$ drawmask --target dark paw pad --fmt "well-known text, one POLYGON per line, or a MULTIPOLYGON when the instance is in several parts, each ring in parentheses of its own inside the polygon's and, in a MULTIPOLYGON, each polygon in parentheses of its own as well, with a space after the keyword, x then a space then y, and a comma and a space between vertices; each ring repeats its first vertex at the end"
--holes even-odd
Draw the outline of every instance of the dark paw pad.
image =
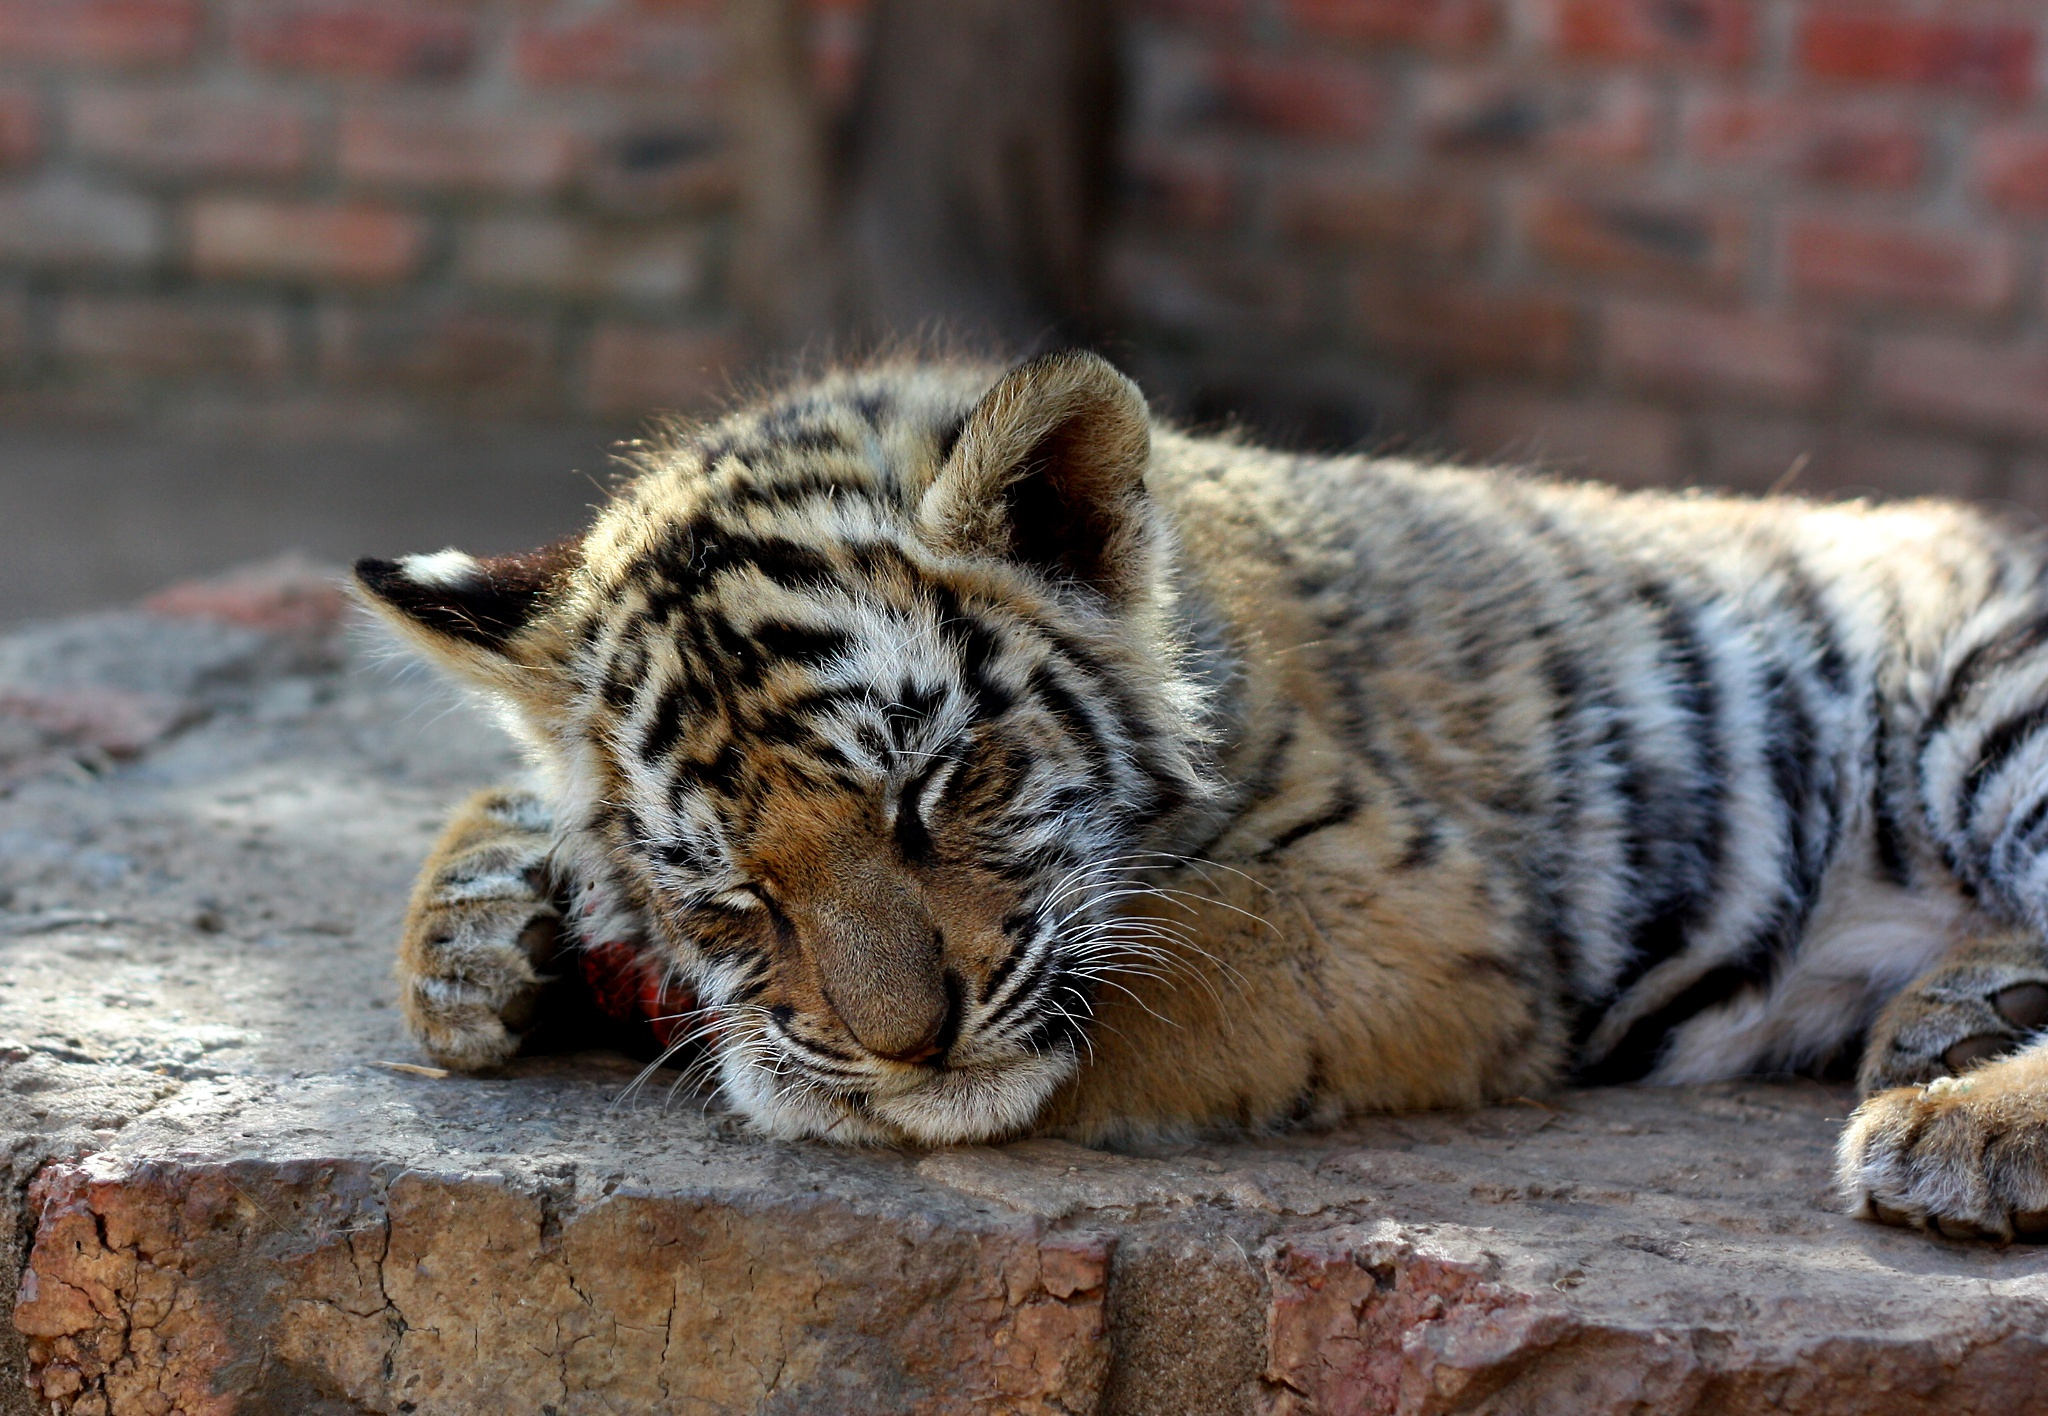
POLYGON ((2003 1242, 2004 1236, 1984 1228, 1968 1220, 1937 1216, 1933 1220, 1934 1227, 1945 1238, 1961 1241, 1986 1241, 2003 1242))
POLYGON ((2002 1034, 1984 1034, 1965 1038, 1951 1045, 1943 1054, 1944 1065, 1953 1073, 1959 1074, 1978 1064, 2009 1052, 2015 1045, 2015 1039, 2002 1034))
POLYGON ((2048 986, 2030 982, 2010 986, 1993 995, 1990 1001, 1997 1012, 2014 1027, 2023 1031, 2032 1031, 2048 1023, 2048 986))

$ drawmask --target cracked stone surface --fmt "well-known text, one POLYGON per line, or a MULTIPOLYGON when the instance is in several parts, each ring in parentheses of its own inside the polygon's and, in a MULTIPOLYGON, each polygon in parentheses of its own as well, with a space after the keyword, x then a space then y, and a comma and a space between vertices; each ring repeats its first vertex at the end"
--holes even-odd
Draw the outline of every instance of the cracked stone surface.
POLYGON ((157 597, 152 608, 28 626, 0 639, 0 1115, 11 1192, 0 1225, 17 1280, 1 1410, 83 1413, 1195 1413, 2012 1413, 2048 1411, 2048 1250, 1957 1245, 1856 1223, 1832 1212, 1827 1160, 1848 1094, 1807 1082, 1579 1092, 1474 1114, 1371 1118, 1327 1133, 1106 1154, 1046 1140, 918 1154, 765 1143, 664 1075, 628 1094, 638 1066, 613 1052, 529 1058, 487 1081, 391 1069, 420 1062, 398 1029, 388 949, 409 875, 447 804, 510 765, 506 746, 481 718, 334 628, 340 607, 311 568, 282 564, 157 597))

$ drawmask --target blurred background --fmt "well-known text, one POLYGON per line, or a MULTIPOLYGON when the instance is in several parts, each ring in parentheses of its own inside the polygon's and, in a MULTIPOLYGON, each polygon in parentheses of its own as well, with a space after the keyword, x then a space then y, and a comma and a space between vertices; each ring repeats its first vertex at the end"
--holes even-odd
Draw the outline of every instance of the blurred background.
POLYGON ((330 559, 445 545, 504 551, 563 533, 601 493, 610 446, 660 409, 706 410, 739 381, 910 333, 1012 352, 1086 341, 1137 373, 1165 412, 1307 448, 1395 447, 1530 460, 1631 484, 1969 496, 2048 513, 2048 335, 2041 256, 2048 209, 2047 0, 441 0, 0 0, 0 621, 116 601, 180 576, 293 547, 330 559))

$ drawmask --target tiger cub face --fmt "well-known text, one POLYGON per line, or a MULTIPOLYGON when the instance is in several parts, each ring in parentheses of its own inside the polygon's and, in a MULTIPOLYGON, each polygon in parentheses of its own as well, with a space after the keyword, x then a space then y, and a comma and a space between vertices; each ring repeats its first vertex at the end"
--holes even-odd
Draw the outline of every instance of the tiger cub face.
POLYGON ((357 567, 370 602, 429 655, 496 698, 545 771, 569 875, 612 882, 715 1012, 717 1063, 726 1096, 773 1134, 936 1144, 1021 1130, 1080 1064, 1097 984, 1143 950, 1119 907, 1143 852, 1208 803, 1199 696, 1185 679, 1167 586, 1168 533, 1144 486, 1150 427, 1136 387, 1094 356, 1066 353, 996 376, 989 372, 887 368, 844 375, 674 438, 584 536, 528 555, 481 561, 453 551, 357 567))

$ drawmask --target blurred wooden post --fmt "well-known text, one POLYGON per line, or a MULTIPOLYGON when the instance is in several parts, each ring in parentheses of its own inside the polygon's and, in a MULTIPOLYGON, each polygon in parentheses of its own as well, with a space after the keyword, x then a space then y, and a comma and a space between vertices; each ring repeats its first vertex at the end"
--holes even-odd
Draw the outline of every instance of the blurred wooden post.
POLYGON ((1010 351, 1087 338, 1092 330, 1098 236, 1106 200, 1114 97, 1113 32, 1106 0, 878 0, 852 115, 838 142, 825 129, 805 75, 800 0, 732 0, 740 152, 745 163, 739 295, 758 331, 785 347, 807 336, 850 333, 862 340, 942 331, 1010 351))
POLYGON ((785 351, 830 328, 837 284, 831 237, 832 184, 827 138, 810 76, 806 38, 807 8, 800 0, 729 0, 726 18, 732 91, 728 104, 738 162, 739 207, 732 275, 734 296, 753 342, 765 351, 785 351))

